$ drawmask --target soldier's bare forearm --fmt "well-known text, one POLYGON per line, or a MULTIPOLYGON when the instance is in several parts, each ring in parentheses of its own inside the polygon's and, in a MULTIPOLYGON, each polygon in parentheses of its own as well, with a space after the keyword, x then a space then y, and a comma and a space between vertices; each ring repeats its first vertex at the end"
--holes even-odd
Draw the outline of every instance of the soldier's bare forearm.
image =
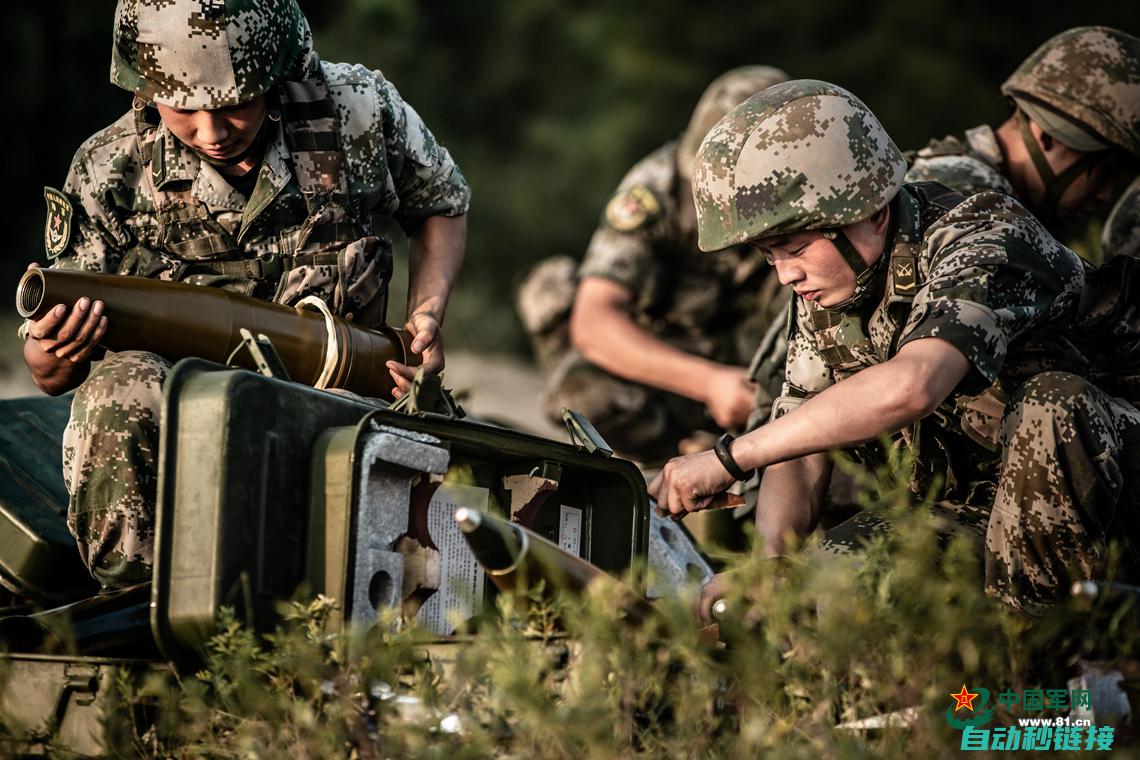
POLYGON ((570 323, 571 340, 580 353, 590 362, 618 377, 658 388, 702 402, 709 375, 723 366, 701 357, 687 353, 661 340, 634 322, 628 312, 629 292, 614 282, 598 277, 588 277, 580 284, 570 323))
POLYGON ((832 464, 827 454, 816 454, 773 465, 765 471, 758 496, 755 521, 758 535, 763 538, 763 553, 767 558, 785 554, 787 538, 802 537, 814 530, 818 522, 822 500, 830 480, 832 464))
POLYGON ((807 455, 845 448, 899 430, 930 413, 949 395, 971 368, 965 356, 950 344, 937 338, 926 338, 907 344, 895 357, 884 363, 866 369, 831 386, 793 411, 736 440, 733 445, 733 455, 743 469, 763 467, 807 455))
POLYGON ((466 215, 456 217, 434 216, 428 218, 409 237, 409 260, 407 316, 425 314, 442 323, 451 292, 463 263, 466 239, 466 215))

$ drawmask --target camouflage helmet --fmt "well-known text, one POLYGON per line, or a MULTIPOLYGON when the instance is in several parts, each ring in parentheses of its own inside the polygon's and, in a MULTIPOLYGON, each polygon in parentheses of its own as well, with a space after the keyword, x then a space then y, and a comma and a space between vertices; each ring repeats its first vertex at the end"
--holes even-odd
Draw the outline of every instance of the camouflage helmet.
POLYGON ((904 157, 875 116, 859 99, 839 86, 816 80, 796 80, 772 86, 736 107, 711 130, 699 148, 694 171, 693 188, 698 217, 699 248, 712 252, 761 237, 807 230, 828 230, 864 220, 888 204, 901 187, 907 167, 904 157))
POLYGON ((1070 29, 1055 36, 1042 45, 1024 61, 1002 86, 1002 93, 1017 100, 1045 107, 1069 119, 1104 141, 1140 159, 1140 39, 1109 27, 1090 26, 1070 29))
POLYGON ((295 0, 119 0, 116 12, 110 81, 141 99, 188 110, 211 110, 251 101, 284 80, 300 79, 313 63, 311 31, 295 0))
POLYGON ((688 125, 680 140, 678 151, 678 170, 685 179, 691 179, 693 165, 700 143, 711 128, 732 108, 763 89, 788 80, 788 75, 780 69, 768 66, 750 65, 732 69, 718 76, 703 92, 691 117, 688 125))

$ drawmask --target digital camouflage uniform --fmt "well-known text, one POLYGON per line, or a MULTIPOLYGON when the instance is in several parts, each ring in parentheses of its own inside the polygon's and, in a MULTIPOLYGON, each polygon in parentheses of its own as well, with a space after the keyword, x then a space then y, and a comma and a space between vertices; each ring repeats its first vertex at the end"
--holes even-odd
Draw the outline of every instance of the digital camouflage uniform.
MULTIPOLYGON (((413 109, 381 74, 358 65, 325 63, 314 53, 308 25, 293 0, 248 0, 211 3, 200 0, 122 0, 117 11, 112 81, 136 94, 136 108, 80 146, 62 192, 49 189, 48 253, 54 267, 149 277, 218 287, 290 305, 309 295, 322 298, 334 313, 369 325, 383 323, 392 264, 390 242, 374 234, 373 214, 389 215, 408 232, 432 215, 459 216, 468 210, 469 191, 462 174, 413 109), (250 100, 266 93, 272 117, 265 120, 264 154, 248 199, 207 162, 173 136, 146 103, 158 102, 189 110, 214 109, 250 100)), ((122 352, 106 357, 77 391, 64 441, 64 471, 70 495, 69 525, 94 576, 106 586, 120 586, 150 578, 159 404, 169 362, 150 353, 122 352)))
POLYGON ((583 413, 615 449, 629 457, 650 463, 675 454, 678 442, 697 430, 718 430, 703 404, 662 390, 622 379, 586 361, 569 345, 568 322, 578 280, 596 276, 615 282, 632 295, 631 316, 638 325, 685 352, 726 364, 746 366, 767 326, 779 318, 787 300, 763 258, 742 247, 717 258, 702 256, 697 248, 696 221, 690 186, 692 160, 701 138, 722 114, 751 94, 787 77, 782 71, 755 65, 727 72, 712 83, 698 104, 689 127, 679 141, 667 143, 636 164, 626 175, 608 203, 580 266, 567 256, 545 260, 531 270, 516 290, 517 308, 540 365, 550 375, 545 411, 558 422, 562 406, 583 413))
POLYGON ((981 125, 965 132, 962 138, 952 136, 933 141, 917 152, 906 176, 907 182, 937 182, 967 196, 986 191, 994 191, 1017 198, 1015 190, 1007 177, 1008 171, 995 131, 989 125, 981 125))
MULTIPOLYGON (((742 104, 717 125, 702 146, 694 181, 703 249, 712 250, 751 239, 804 230, 837 231, 836 245, 842 252, 843 226, 867 218, 889 202, 892 222, 886 253, 877 263, 861 271, 861 285, 847 305, 829 310, 796 297, 783 391, 773 416, 784 415, 836 382, 893 357, 906 343, 924 338, 947 340, 969 360, 971 371, 936 411, 897 435, 916 457, 915 490, 923 495, 935 476, 944 477, 939 512, 985 540, 986 589, 1016 609, 1033 613, 1065 591, 1072 579, 1103 574, 1106 544, 1111 538, 1125 544, 1126 576, 1137 574, 1134 546, 1140 517, 1131 507, 1140 495, 1140 410, 1078 374, 1091 366, 1090 342, 1070 335, 1077 314, 1096 310, 1084 301, 1087 265, 1048 234, 1036 219, 1009 196, 988 192, 965 198, 937 184, 902 184, 905 161, 868 109, 850 93, 827 83, 802 81, 779 85, 742 104)), ((845 552, 882 522, 864 514, 826 534, 823 550, 845 552)))

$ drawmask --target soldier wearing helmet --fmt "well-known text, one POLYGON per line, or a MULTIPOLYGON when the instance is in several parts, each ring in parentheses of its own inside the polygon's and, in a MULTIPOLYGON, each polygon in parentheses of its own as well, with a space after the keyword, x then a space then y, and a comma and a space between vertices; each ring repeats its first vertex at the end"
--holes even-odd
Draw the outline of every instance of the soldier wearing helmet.
MULTIPOLYGON (((373 214, 389 215, 408 233, 412 259, 406 324, 429 372, 444 366, 440 324, 464 251, 469 190, 457 165, 391 83, 363 66, 322 62, 314 51, 309 26, 295 0, 120 0, 116 12, 110 79, 135 97, 125 116, 81 145, 62 190, 45 189, 49 217, 44 240, 52 267, 149 277, 222 288, 290 305, 312 295, 324 301, 333 313, 371 326, 385 322, 392 245, 375 231, 373 214)), ((92 575, 109 588, 148 579, 152 555, 159 405, 169 361, 150 353, 123 352, 105 357, 88 376, 107 322, 100 302, 86 298, 25 326, 24 356, 39 387, 52 395, 78 387, 64 441, 64 472, 69 494, 69 524, 92 575)), ((391 363, 397 396, 409 387, 414 369, 391 363)))
MULTIPOLYGON (((769 424, 737 439, 722 436, 714 450, 671 460, 649 488, 661 509, 677 516, 704 508, 715 493, 765 467, 755 522, 767 554, 781 554, 788 535, 804 535, 816 528, 820 499, 832 466, 826 452, 894 435, 911 447, 916 459, 913 487, 921 494, 941 480, 937 511, 984 543, 987 590, 1018 611, 1035 614, 1073 581, 1102 573, 1109 539, 1125 543, 1123 577, 1140 575, 1130 544, 1140 536, 1140 516, 1116 506, 1135 500, 1140 483, 1140 409, 1118 397, 1110 374, 1093 381, 1082 374, 1091 364, 1068 334, 1085 282, 1086 268, 1075 254, 1055 241, 1034 217, 1009 196, 987 191, 966 198, 936 183, 905 183, 906 161, 876 118, 856 97, 834 84, 802 79, 773 87, 732 110, 707 136, 698 153, 694 187, 702 250, 749 243, 764 252, 795 295, 785 384, 769 424)), ((849 551, 859 535, 882 526, 864 513, 826 533, 826 550, 849 551)), ((697 608, 702 618, 727 581, 720 576, 703 589, 697 608)))
MULTIPOLYGON (((984 125, 968 130, 962 138, 951 137, 934 141, 918 152, 907 176, 908 181, 936 181, 966 194, 989 190, 1011 194, 1034 213, 1054 234, 1071 221, 1083 219, 1111 203, 1123 177, 1140 159, 1140 38, 1106 27, 1078 27, 1054 36, 1028 57, 1000 88, 1010 98, 1015 110, 997 129, 984 125)), ((1103 251, 1105 259, 1119 252, 1110 248, 1103 251)))
POLYGON ((540 364, 550 375, 547 412, 557 422, 561 406, 584 413, 617 451, 645 463, 658 463, 677 453, 679 442, 703 431, 738 428, 745 422, 757 393, 745 366, 765 328, 782 310, 777 285, 763 259, 739 247, 712 261, 697 250, 696 216, 689 187, 693 160, 702 137, 728 110, 759 90, 788 78, 783 72, 767 66, 746 66, 721 74, 704 92, 683 135, 638 162, 626 175, 608 204, 580 267, 569 256, 543 260, 524 277, 516 291, 517 307, 540 364))

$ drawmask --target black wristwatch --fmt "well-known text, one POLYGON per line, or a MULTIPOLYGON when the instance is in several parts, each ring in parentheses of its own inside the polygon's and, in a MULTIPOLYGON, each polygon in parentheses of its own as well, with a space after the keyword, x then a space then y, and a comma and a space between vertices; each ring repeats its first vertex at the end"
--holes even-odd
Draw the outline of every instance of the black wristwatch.
POLYGON ((725 432, 716 442, 714 448, 715 453, 722 465, 732 477, 738 481, 745 481, 750 480, 755 473, 755 470, 746 471, 742 469, 732 456, 730 447, 735 438, 731 435, 725 432))

